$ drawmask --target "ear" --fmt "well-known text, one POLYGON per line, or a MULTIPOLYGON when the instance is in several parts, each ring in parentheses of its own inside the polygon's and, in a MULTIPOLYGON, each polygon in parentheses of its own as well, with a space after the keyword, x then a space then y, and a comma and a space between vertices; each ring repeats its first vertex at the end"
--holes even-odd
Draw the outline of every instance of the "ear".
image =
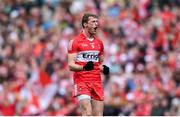
POLYGON ((84 23, 84 27, 87 27, 87 23, 84 23))

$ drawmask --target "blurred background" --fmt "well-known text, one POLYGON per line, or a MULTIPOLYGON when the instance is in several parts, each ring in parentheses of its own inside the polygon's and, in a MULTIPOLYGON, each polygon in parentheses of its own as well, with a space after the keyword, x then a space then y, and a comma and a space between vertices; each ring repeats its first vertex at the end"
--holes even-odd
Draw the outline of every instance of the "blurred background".
POLYGON ((69 40, 82 31, 81 23, 81 19, 84 13, 94 13, 100 15, 100 22, 101 28, 98 33, 98 35, 104 43, 105 49, 105 60, 104 64, 110 66, 111 74, 108 76, 102 76, 105 90, 105 98, 104 115, 147 116, 176 116, 180 115, 180 0, 0 0, 0 115, 3 116, 7 115, 11 116, 16 115, 40 115, 53 116, 80 115, 80 111, 78 107, 78 102, 71 97, 73 89, 72 72, 68 71, 67 60, 67 48, 69 40))

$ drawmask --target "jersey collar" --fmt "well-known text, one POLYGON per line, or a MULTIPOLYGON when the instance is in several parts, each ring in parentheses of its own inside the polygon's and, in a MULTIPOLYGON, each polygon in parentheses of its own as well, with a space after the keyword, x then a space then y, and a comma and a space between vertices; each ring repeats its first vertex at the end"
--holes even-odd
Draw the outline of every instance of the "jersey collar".
MULTIPOLYGON (((80 34, 80 36, 82 39, 86 39, 86 37, 83 32, 83 30, 80 34)), ((93 35, 94 39, 96 39, 95 35, 94 37, 93 35)), ((87 40, 88 40, 88 39, 87 38, 87 40)), ((90 41, 90 40, 89 39, 89 41, 90 41)))

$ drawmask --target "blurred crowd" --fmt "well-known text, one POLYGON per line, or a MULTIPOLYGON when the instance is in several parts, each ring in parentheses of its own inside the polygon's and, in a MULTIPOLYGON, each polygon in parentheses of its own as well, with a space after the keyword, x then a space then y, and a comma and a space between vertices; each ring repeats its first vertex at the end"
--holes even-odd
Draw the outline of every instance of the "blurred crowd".
POLYGON ((11 116, 16 115, 44 115, 51 116, 76 115, 80 115, 77 99, 72 98, 73 85, 72 74, 68 69, 67 62, 67 48, 69 40, 82 31, 81 20, 84 13, 92 13, 100 15, 100 28, 97 35, 104 42, 105 50, 105 59, 104 64, 110 66, 110 76, 102 76, 104 85, 105 97, 104 115, 141 116, 169 116, 180 115, 180 0, 0 0, 0 115, 4 116, 7 115, 11 116))

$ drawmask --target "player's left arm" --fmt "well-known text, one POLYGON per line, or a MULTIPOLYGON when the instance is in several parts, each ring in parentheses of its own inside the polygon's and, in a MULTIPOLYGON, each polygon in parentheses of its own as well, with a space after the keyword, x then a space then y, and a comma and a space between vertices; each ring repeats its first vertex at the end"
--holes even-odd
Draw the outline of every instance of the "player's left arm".
POLYGON ((105 75, 109 75, 110 71, 109 67, 103 64, 104 60, 104 45, 102 41, 100 41, 101 49, 99 56, 100 68, 101 72, 105 75))
POLYGON ((104 59, 104 55, 100 55, 99 57, 100 67, 100 71, 103 72, 103 65, 104 59))
POLYGON ((104 55, 103 54, 99 56, 100 64, 100 71, 105 75, 109 75, 110 71, 110 68, 107 66, 103 64, 104 60, 104 55))

